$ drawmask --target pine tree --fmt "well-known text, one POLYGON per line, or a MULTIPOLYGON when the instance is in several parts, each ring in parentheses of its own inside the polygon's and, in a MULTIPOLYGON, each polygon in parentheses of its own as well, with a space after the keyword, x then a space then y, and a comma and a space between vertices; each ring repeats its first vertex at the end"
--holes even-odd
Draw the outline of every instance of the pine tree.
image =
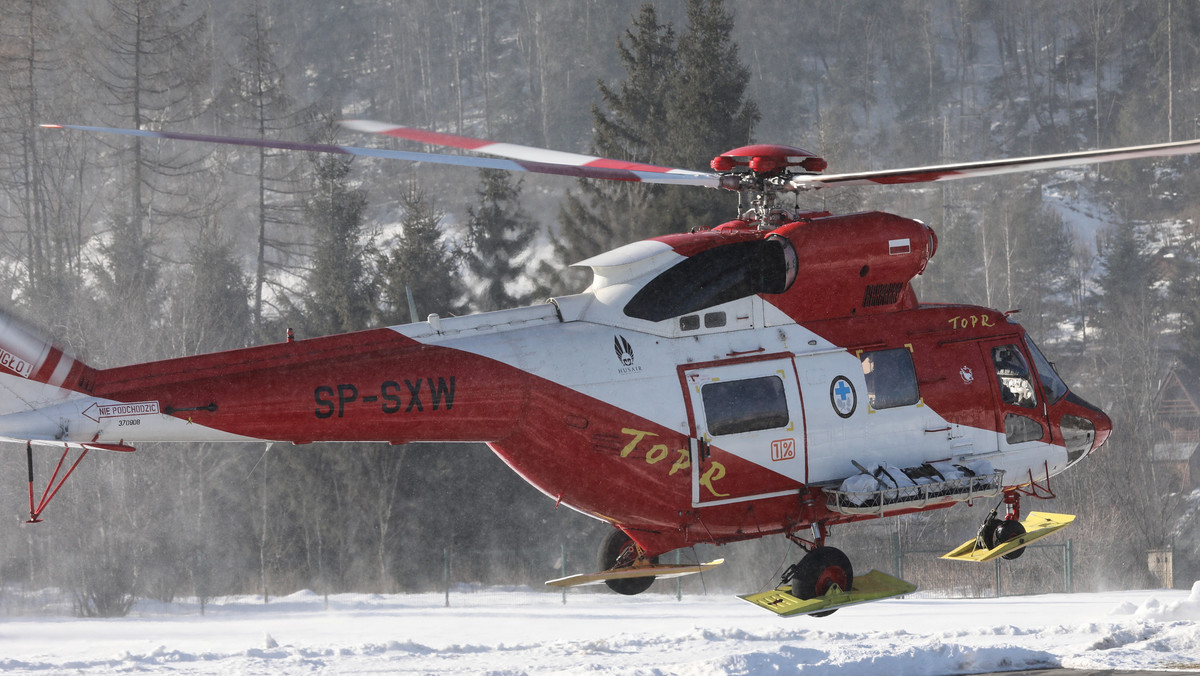
MULTIPOLYGON (((678 43, 677 69, 673 73, 667 118, 667 126, 670 151, 667 165, 702 170, 719 153, 751 143, 754 126, 760 118, 757 105, 744 97, 750 74, 738 57, 738 46, 733 39, 734 17, 726 9, 723 0, 689 0, 687 8, 688 26, 678 43)), ((665 232, 680 232, 701 227, 711 227, 736 216, 736 200, 722 191, 664 190, 664 199, 657 201, 654 219, 665 232)))
POLYGON ((1101 343, 1099 382, 1103 383, 1102 400, 1095 402, 1113 418, 1114 433, 1103 454, 1087 463, 1087 479, 1094 483, 1086 489, 1101 495, 1121 490, 1126 497, 1116 521, 1108 524, 1107 533, 1127 533, 1133 537, 1118 538, 1111 544, 1127 557, 1144 556, 1144 548, 1162 548, 1170 543, 1170 530, 1181 508, 1179 494, 1167 494, 1155 463, 1151 462, 1152 448, 1160 428, 1153 402, 1161 385, 1167 363, 1163 356, 1164 301, 1159 291, 1160 258, 1137 225, 1121 223, 1101 247, 1102 264, 1098 282, 1101 293, 1097 299, 1101 343))
POLYGON ((979 238, 979 247, 975 258, 965 258, 958 252, 959 263, 965 263, 956 276, 957 287, 951 291, 953 299, 960 301, 976 287, 982 286, 982 295, 974 300, 990 307, 1021 311, 1020 320, 1039 340, 1056 338, 1054 334, 1064 315, 1062 299, 1066 293, 1071 242, 1061 215, 1043 204, 1040 189, 1019 179, 1000 177, 995 180, 998 191, 996 199, 979 214, 975 230, 979 238))
POLYGON ((366 327, 373 312, 373 290, 366 265, 371 249, 370 243, 363 243, 363 215, 367 200, 365 190, 350 188, 351 160, 339 155, 320 155, 313 159, 315 182, 313 194, 304 204, 305 217, 314 230, 314 251, 306 288, 304 325, 313 334, 317 335, 358 330, 366 327))
POLYGON ((593 149, 607 157, 652 163, 669 162, 668 128, 668 112, 672 94, 671 90, 676 63, 675 33, 671 25, 659 23, 654 5, 648 2, 640 8, 631 28, 625 31, 624 40, 617 39, 617 50, 627 77, 613 89, 602 81, 597 83, 603 107, 593 106, 593 120, 594 126, 593 149))
MULTIPOLYGON (((687 7, 688 24, 676 47, 673 27, 660 23, 652 4, 646 3, 618 46, 627 76, 615 89, 599 84, 604 108, 593 109, 595 132, 593 153, 605 157, 642 161, 683 168, 702 169, 719 153, 749 143, 759 115, 756 104, 743 100, 750 73, 741 63, 732 36, 734 21, 721 0, 690 0, 687 7)), ((735 216, 733 196, 716 192, 644 186, 604 186, 587 184, 580 188, 583 197, 570 196, 559 215, 563 232, 555 250, 565 264, 631 241, 699 227, 710 227, 735 216)))
POLYGON ((409 314, 408 297, 411 292, 419 317, 429 313, 454 314, 462 309, 461 299, 464 292, 459 274, 461 255, 456 246, 445 241, 442 223, 444 216, 420 186, 414 183, 407 188, 401 197, 401 205, 405 211, 402 235, 379 258, 380 318, 387 324, 406 323, 417 319, 409 314))
MULTIPOLYGON (((194 12, 183 0, 107 0, 107 13, 94 18, 95 30, 105 55, 94 62, 93 74, 108 97, 105 101, 120 126, 140 129, 149 124, 164 126, 192 120, 204 112, 198 103, 209 99, 198 90, 208 73, 207 42, 202 38, 208 22, 205 14, 194 12)), ((157 279, 150 255, 143 252, 153 240, 149 232, 151 223, 158 225, 176 218, 196 216, 203 207, 190 193, 183 197, 163 183, 165 175, 177 182, 180 177, 198 171, 195 148, 173 146, 168 150, 148 140, 134 138, 128 159, 119 165, 129 171, 126 184, 127 206, 114 212, 110 223, 113 233, 107 265, 114 283, 110 289, 118 302, 148 308, 154 305, 153 284, 157 279)))
POLYGON ((677 58, 678 65, 673 74, 666 120, 670 151, 666 158, 672 165, 688 168, 703 168, 720 152, 749 143, 760 114, 755 103, 744 99, 750 73, 738 57, 738 45, 733 41, 734 16, 727 11, 723 0, 689 0, 687 8, 688 26, 678 43, 677 58))
MULTIPOLYGON (((601 157, 664 164, 668 158, 667 110, 676 61, 674 29, 669 25, 660 24, 653 3, 646 2, 640 9, 633 24, 617 42, 617 49, 626 73, 626 79, 613 88, 599 80, 598 86, 603 106, 592 106, 594 132, 591 152, 601 157)), ((663 192, 662 186, 583 180, 578 184, 578 193, 569 193, 560 210, 561 233, 553 245, 561 266, 574 263, 625 243, 664 233, 653 219, 647 217, 649 207, 663 192)), ((584 273, 569 270, 562 274, 553 269, 549 288, 558 293, 564 285, 579 286, 584 273)))
POLYGON ((0 26, 0 40, 7 46, 0 58, 0 75, 7 85, 0 90, 0 146, 11 150, 0 156, 0 188, 8 205, 3 216, 6 225, 0 229, 6 255, 21 267, 10 271, 26 302, 41 311, 52 306, 55 312, 70 313, 68 306, 81 283, 78 236, 72 232, 70 213, 77 195, 62 189, 63 170, 79 159, 66 147, 49 145, 62 136, 39 133, 38 124, 51 114, 64 115, 67 101, 55 95, 66 89, 72 64, 64 44, 70 37, 64 21, 67 9, 59 4, 26 0, 6 3, 5 20, 0 26))
POLYGON ((519 261, 536 234, 536 224, 525 214, 520 205, 521 183, 513 183, 508 172, 493 170, 481 170, 481 187, 477 193, 480 206, 468 208, 468 254, 466 261, 469 269, 478 279, 479 288, 472 293, 474 309, 481 311, 502 309, 525 303, 529 294, 512 293, 507 288, 524 270, 519 261))
MULTIPOLYGON (((300 115, 287 90, 283 69, 276 61, 278 46, 273 37, 273 22, 263 0, 254 0, 241 15, 237 27, 238 50, 230 66, 231 74, 225 85, 225 114, 235 127, 246 127, 259 139, 278 137, 297 127, 300 115)), ((265 287, 271 284, 274 271, 286 268, 289 260, 296 257, 299 242, 284 232, 297 229, 298 218, 294 208, 296 194, 301 190, 296 174, 295 154, 266 148, 257 148, 252 151, 249 166, 233 170, 253 180, 255 189, 253 197, 257 228, 257 245, 253 289, 253 316, 255 328, 260 329, 263 321, 265 287)))
POLYGON ((151 310, 158 308, 157 300, 141 305, 137 302, 149 298, 152 290, 158 286, 160 279, 161 263, 152 251, 155 239, 148 233, 134 224, 135 219, 125 213, 117 212, 110 217, 110 236, 100 243, 99 252, 102 260, 101 264, 92 266, 102 298, 112 307, 120 307, 135 313, 148 324, 156 313, 151 310))
POLYGON ((1172 261, 1173 265, 1169 279, 1169 292, 1168 300, 1170 311, 1179 318, 1179 359, 1186 366, 1196 372, 1200 372, 1200 228, 1194 223, 1190 223, 1172 261))
POLYGON ((207 352, 233 349, 248 346, 251 334, 251 309, 248 303, 250 290, 231 241, 222 239, 215 235, 202 232, 200 241, 191 247, 188 264, 185 273, 175 281, 175 293, 172 293, 171 324, 179 329, 174 335, 179 342, 178 348, 171 351, 181 356, 207 352))
POLYGON ((1071 239, 1061 214, 1042 202, 1040 189, 1035 187, 1028 192, 1016 192, 1017 206, 1013 218, 1024 227, 1014 246, 1015 263, 1007 281, 1008 285, 1014 288, 1012 307, 1022 309, 1025 313, 1022 322, 1042 340, 1050 339, 1068 313, 1064 300, 1067 294, 1070 271, 1071 239))
MULTIPOLYGON (((1156 314, 1159 303, 1152 287, 1156 280, 1153 259, 1149 253, 1147 240, 1135 224, 1127 223, 1116 226, 1106 242, 1102 242, 1102 255, 1101 272, 1098 282, 1101 290, 1100 297, 1102 313, 1100 319, 1104 328, 1118 328, 1125 321, 1139 317, 1153 318, 1156 314)), ((1123 338, 1120 332, 1109 330, 1108 340, 1119 340, 1123 338)))

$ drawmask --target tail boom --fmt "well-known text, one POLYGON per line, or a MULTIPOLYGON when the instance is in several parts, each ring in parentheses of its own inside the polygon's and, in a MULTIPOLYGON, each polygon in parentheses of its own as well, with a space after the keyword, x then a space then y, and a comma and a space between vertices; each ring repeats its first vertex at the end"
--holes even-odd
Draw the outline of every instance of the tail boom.
POLYGON ((94 376, 94 370, 50 342, 39 336, 10 315, 0 312, 0 415, 31 410, 65 400, 74 394, 85 392, 94 376))
MULTIPOLYGON (((84 383, 75 390, 37 382, 39 388, 52 388, 54 397, 41 395, 8 408, 7 415, 0 415, 0 436, 19 440, 127 445, 148 441, 289 441, 297 444, 318 441, 494 441, 510 435, 528 398, 525 373, 482 356, 446 347, 425 344, 388 328, 352 333, 99 370, 80 367, 84 383)), ((50 369, 25 367, 33 373, 50 369)))

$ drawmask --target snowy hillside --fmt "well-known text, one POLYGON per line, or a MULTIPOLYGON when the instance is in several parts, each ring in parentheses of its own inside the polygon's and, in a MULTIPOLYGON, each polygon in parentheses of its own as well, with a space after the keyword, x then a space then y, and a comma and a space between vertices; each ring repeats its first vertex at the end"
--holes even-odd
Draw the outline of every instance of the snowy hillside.
POLYGON ((609 594, 573 593, 564 604, 558 594, 524 590, 455 595, 448 609, 442 595, 340 595, 330 598, 328 610, 320 596, 303 591, 265 605, 253 597, 229 598, 209 605, 203 617, 191 604, 152 605, 141 602, 126 619, 9 618, 0 619, 0 673, 100 673, 139 672, 182 674, 439 673, 539 674, 564 673, 619 674, 961 674, 1037 668, 1200 670, 1200 581, 1189 592, 1164 590, 966 600, 914 597, 845 609, 827 618, 777 618, 728 595, 677 599, 666 594, 624 598, 609 594))

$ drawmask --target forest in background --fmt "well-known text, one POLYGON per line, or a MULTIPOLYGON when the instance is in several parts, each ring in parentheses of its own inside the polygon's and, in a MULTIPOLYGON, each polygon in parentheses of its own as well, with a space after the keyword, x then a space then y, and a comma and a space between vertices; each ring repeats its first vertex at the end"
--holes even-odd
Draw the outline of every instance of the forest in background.
MULTIPOLYGON (((377 141, 337 130, 339 118, 366 118, 522 144, 698 169, 722 151, 753 141, 798 145, 826 157, 835 173, 1200 138, 1200 5, 1173 0, 1017 2, 881 0, 728 3, 707 0, 354 0, 338 3, 229 0, 0 1, 0 287, 6 307, 97 368, 279 341, 289 326, 305 337, 410 321, 408 290, 421 317, 512 307, 580 289, 588 283, 565 266, 628 241, 728 220, 737 199, 708 191, 593 183, 389 162, 46 130, 41 123, 73 123, 363 145, 377 141)), ((15 516, 0 525, 0 582, 73 589, 82 615, 118 613, 134 597, 326 590, 391 591, 421 588, 440 576, 442 549, 519 551, 562 542, 569 560, 590 565, 606 525, 561 509, 528 486, 482 446, 147 444, 131 456, 91 454, 37 527, 18 526, 26 491, 23 448, 0 451, 0 500, 15 516)), ((924 220, 938 232, 940 250, 916 288, 922 300, 968 302, 1015 311, 1074 388, 1114 416, 1117 431, 1104 451, 1062 477, 1054 510, 1080 512, 1075 560, 1089 586, 1150 584, 1144 551, 1173 544, 1186 494, 1166 492, 1146 454, 1158 429, 1151 404, 1167 367, 1200 359, 1200 233, 1196 225, 1196 159, 1185 157, 931 186, 828 190, 804 196, 804 205, 839 212, 876 208, 924 220)), ((911 543, 959 536, 983 515, 958 510, 838 530, 838 544, 852 555, 894 531, 911 543)), ((555 561, 503 565, 479 560, 480 579, 534 582, 556 574, 555 561)), ((1175 542, 1177 557, 1200 558, 1195 538, 1175 542)))

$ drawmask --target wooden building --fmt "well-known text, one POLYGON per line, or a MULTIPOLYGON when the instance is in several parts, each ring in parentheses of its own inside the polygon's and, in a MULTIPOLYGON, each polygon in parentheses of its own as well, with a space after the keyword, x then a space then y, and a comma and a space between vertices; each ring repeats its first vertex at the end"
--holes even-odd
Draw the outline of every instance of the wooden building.
POLYGON ((1151 454, 1151 460, 1159 465, 1170 478, 1168 490, 1189 492, 1200 486, 1200 374, 1178 365, 1168 375, 1156 398, 1155 413, 1160 426, 1151 454))

